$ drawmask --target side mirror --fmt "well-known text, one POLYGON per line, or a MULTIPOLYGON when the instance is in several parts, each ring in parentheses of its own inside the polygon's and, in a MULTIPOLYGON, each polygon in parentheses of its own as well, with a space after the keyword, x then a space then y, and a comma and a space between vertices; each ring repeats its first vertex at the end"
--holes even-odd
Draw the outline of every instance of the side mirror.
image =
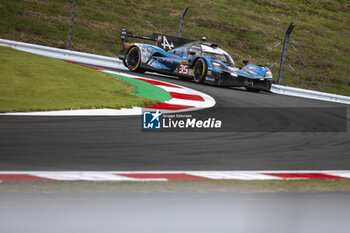
POLYGON ((189 53, 191 56, 196 55, 196 53, 192 51, 189 52, 189 53))
POLYGON ((247 65, 249 62, 248 60, 243 60, 243 62, 242 60, 243 64, 247 65))

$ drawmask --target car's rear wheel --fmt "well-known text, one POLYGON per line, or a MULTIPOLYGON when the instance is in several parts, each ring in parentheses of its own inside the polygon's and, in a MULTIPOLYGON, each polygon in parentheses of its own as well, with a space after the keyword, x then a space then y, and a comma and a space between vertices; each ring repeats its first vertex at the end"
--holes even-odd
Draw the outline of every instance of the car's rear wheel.
POLYGON ((140 67, 141 61, 141 53, 139 48, 134 46, 130 48, 124 60, 124 64, 130 71, 142 73, 146 71, 140 67))
POLYGON ((204 58, 200 58, 195 62, 194 71, 194 81, 198 83, 202 83, 205 80, 207 73, 208 68, 207 63, 204 58))

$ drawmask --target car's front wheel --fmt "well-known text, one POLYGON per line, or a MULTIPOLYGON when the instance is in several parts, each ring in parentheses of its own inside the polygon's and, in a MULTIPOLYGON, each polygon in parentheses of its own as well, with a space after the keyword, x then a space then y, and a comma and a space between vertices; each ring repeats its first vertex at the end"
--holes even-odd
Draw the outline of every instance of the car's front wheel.
POLYGON ((204 58, 200 58, 195 62, 194 71, 194 81, 198 83, 202 83, 205 80, 207 73, 208 68, 207 63, 204 58))
POLYGON ((273 82, 269 81, 267 82, 266 83, 266 91, 270 92, 271 91, 272 83, 273 82))
POLYGON ((134 46, 135 47, 130 48, 124 60, 124 64, 130 71, 142 73, 146 71, 140 67, 141 61, 141 53, 139 48, 134 46))

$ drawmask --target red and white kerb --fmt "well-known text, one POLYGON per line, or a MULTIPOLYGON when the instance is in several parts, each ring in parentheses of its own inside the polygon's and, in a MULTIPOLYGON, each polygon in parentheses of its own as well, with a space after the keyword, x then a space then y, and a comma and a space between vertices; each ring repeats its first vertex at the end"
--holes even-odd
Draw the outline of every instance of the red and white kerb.
POLYGON ((110 171, 106 172, 100 171, 31 171, 26 172, 12 171, 13 172, 4 171, 0 173, 0 182, 34 181, 161 181, 184 180, 267 180, 299 180, 322 179, 350 179, 350 171, 131 171, 127 172, 115 171, 110 171))

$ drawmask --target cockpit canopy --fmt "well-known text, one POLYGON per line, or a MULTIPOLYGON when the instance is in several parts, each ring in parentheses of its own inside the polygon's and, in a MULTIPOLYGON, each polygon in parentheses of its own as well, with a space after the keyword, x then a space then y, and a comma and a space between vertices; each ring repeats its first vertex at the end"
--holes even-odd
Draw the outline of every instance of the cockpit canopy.
POLYGON ((220 61, 229 66, 230 66, 234 67, 235 65, 233 60, 229 54, 215 45, 207 43, 202 43, 194 42, 187 44, 187 50, 188 54, 194 54, 198 56, 206 56, 216 60, 220 61))

